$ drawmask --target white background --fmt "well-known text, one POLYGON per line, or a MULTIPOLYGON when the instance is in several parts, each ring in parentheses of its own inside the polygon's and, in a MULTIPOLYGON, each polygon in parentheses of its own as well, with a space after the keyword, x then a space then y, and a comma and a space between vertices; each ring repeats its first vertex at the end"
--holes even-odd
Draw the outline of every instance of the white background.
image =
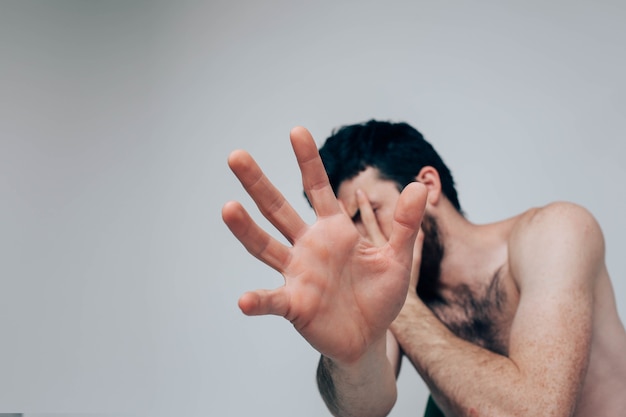
MULTIPOLYGON (((163 2, 121 1, 3 1, 0 10, 0 411, 129 413, 197 416, 327 416, 313 379, 318 354, 282 318, 247 318, 237 309, 237 299, 245 290, 281 286, 282 277, 248 255, 221 222, 220 209, 227 200, 240 200, 264 224, 226 165, 227 154, 235 148, 247 148, 308 222, 314 218, 301 193, 300 179, 287 136, 293 125, 308 126, 320 145, 333 128, 374 118, 412 123, 433 143, 455 175, 462 204, 470 220, 484 224, 554 200, 572 200, 592 210, 603 228, 607 243, 607 260, 623 319, 626 315, 624 123, 626 110, 626 7, 622 1, 384 1, 220 1, 163 2)), ((407 361, 400 376, 400 398, 391 416, 421 416, 427 392, 407 361)))

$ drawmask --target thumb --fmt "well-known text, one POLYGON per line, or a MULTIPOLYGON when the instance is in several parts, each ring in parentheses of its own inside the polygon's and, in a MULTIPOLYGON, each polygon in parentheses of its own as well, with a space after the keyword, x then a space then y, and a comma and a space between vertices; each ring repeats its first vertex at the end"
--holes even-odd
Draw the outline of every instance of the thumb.
POLYGON ((424 239, 424 233, 421 227, 417 235, 413 253, 412 265, 411 269, 409 289, 415 293, 417 286, 419 275, 421 263, 422 251, 424 239))
POLYGON ((427 189, 422 183, 414 182, 406 186, 400 196, 395 211, 389 242, 390 247, 403 258, 410 259, 413 253, 414 243, 419 230, 425 209, 427 197, 427 189))
POLYGON ((272 315, 285 316, 289 310, 289 298, 284 286, 273 290, 259 290, 247 292, 240 297, 238 304, 243 313, 250 316, 271 314, 272 315))

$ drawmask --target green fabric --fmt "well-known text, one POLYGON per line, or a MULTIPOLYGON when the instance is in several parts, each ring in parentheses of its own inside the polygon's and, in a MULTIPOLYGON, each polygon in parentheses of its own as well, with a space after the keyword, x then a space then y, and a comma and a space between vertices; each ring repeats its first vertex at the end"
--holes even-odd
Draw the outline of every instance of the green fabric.
POLYGON ((443 413, 441 412, 436 404, 432 398, 432 396, 429 396, 425 412, 424 417, 445 417, 443 413))

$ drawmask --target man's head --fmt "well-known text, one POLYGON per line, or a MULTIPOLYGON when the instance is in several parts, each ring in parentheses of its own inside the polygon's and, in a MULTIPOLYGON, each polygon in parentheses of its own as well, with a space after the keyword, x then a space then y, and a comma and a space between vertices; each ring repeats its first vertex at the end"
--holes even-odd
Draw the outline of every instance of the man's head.
POLYGON ((415 180, 422 169, 427 166, 433 167, 438 173, 441 184, 441 191, 457 210, 462 213, 451 172, 431 145, 426 141, 421 133, 406 123, 394 123, 371 120, 365 123, 345 126, 333 132, 320 149, 320 154, 329 177, 330 182, 335 194, 342 182, 353 178, 368 167, 377 168, 382 178, 394 181, 399 191, 415 180))
MULTIPOLYGON (((391 123, 371 120, 367 123, 342 127, 330 136, 320 150, 320 154, 324 163, 332 187, 359 229, 363 234, 364 226, 358 218, 358 209, 355 197, 356 189, 366 192, 382 233, 388 238, 390 232, 391 220, 399 194, 406 185, 422 178, 428 182, 428 178, 436 177, 441 191, 457 212, 462 213, 451 173, 438 154, 416 129, 405 123, 391 123)), ((426 301, 437 296, 435 290, 439 279, 440 266, 444 253, 437 220, 427 212, 424 216, 422 227, 424 237, 417 292, 426 301)))

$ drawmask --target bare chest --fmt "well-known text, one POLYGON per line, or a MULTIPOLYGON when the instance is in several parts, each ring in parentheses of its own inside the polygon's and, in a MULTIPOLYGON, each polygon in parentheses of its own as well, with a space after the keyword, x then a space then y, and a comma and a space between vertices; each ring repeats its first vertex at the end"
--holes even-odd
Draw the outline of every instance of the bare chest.
POLYGON ((495 272, 491 277, 483 282, 472 285, 461 284, 443 291, 438 291, 437 296, 425 301, 428 306, 439 319, 458 337, 502 355, 508 355, 509 337, 513 318, 519 302, 519 292, 512 278, 504 266, 495 272))

